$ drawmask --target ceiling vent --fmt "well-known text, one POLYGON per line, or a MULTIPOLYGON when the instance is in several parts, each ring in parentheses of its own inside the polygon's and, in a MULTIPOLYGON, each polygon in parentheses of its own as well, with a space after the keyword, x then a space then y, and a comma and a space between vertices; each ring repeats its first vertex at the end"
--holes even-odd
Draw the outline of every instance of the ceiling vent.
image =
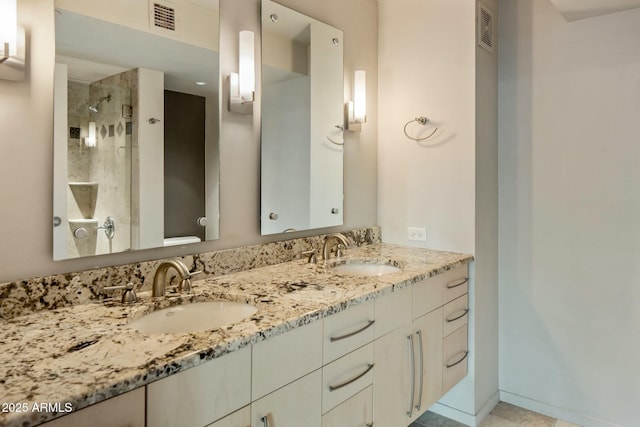
POLYGON ((477 34, 478 45, 491 53, 494 53, 495 35, 493 14, 483 3, 478 3, 477 34))
POLYGON ((150 24, 152 29, 164 31, 176 32, 177 15, 175 7, 170 3, 151 0, 149 3, 150 7, 150 24))

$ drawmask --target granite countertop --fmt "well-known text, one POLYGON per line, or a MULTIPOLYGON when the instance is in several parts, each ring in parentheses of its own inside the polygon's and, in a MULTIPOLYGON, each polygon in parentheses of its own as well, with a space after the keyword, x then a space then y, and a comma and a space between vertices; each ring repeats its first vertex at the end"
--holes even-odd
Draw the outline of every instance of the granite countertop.
POLYGON ((402 272, 376 277, 358 277, 332 273, 322 260, 313 265, 299 260, 217 277, 196 281, 190 294, 172 295, 152 301, 147 292, 135 305, 124 305, 114 302, 87 304, 32 314, 3 321, 0 336, 0 361, 3 373, 0 377, 0 426, 28 426, 37 424, 64 414, 32 411, 33 404, 57 404, 62 408, 71 406, 74 411, 144 385, 233 351, 387 293, 472 260, 470 255, 382 244, 347 249, 344 258, 330 261, 329 266, 364 258, 401 267, 402 272), (127 327, 128 321, 156 309, 182 303, 211 300, 242 301, 258 306, 258 311, 247 319, 232 325, 210 331, 182 334, 147 334, 127 327), (11 404, 27 404, 28 412, 16 412, 11 404))

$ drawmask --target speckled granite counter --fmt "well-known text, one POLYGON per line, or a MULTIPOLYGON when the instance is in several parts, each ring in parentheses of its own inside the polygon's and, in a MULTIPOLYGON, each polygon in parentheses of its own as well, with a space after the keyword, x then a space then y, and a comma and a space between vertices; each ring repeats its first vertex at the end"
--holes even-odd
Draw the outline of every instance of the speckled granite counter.
MULTIPOLYGON (((0 403, 60 403, 61 408, 68 402, 76 410, 144 385, 233 351, 387 293, 472 260, 469 255, 381 244, 348 249, 344 258, 331 264, 349 262, 357 258, 389 263, 402 267, 402 272, 376 277, 358 277, 334 274, 322 261, 315 265, 298 260, 195 282, 192 294, 171 296, 152 302, 147 293, 138 304, 129 307, 115 303, 87 304, 32 314, 3 321, 0 336, 0 359, 3 373, 0 377, 0 403), (128 321, 154 309, 181 303, 219 299, 250 302, 258 307, 257 313, 241 322, 211 331, 186 334, 145 334, 127 327, 128 321)), ((40 412, 0 412, 0 426, 25 426, 34 425, 63 414, 40 412)))

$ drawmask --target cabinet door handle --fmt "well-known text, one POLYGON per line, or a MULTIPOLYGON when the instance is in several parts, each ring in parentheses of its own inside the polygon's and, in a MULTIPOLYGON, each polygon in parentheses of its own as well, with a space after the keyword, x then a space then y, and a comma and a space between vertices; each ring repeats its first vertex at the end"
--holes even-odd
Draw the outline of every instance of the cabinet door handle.
POLYGON ((464 351, 462 357, 458 360, 456 362, 449 364, 448 362, 445 366, 447 367, 445 368, 451 368, 463 362, 467 357, 469 352, 468 351, 464 351))
POLYGON ((446 321, 446 322, 450 323, 462 318, 463 317, 467 315, 469 311, 469 308, 465 308, 467 309, 462 310, 460 315, 451 318, 447 318, 446 321))
POLYGON ((423 351, 423 345, 422 330, 417 330, 416 334, 418 338, 419 354, 419 367, 420 365, 419 374, 420 381, 419 390, 417 403, 415 406, 416 410, 419 411, 421 410, 421 404, 423 393, 424 380, 423 371, 424 358, 423 351))
POLYGON ((330 337, 330 342, 333 342, 345 339, 351 337, 360 333, 366 330, 372 326, 375 322, 375 320, 370 320, 367 325, 353 332, 343 335, 336 337, 330 337))
POLYGON ((263 416, 262 418, 261 416, 261 421, 263 425, 263 427, 269 427, 269 423, 268 418, 267 416, 263 416))
POLYGON ((344 387, 356 381, 364 376, 373 369, 374 365, 373 363, 367 365, 367 367, 363 372, 352 378, 336 385, 329 385, 329 389, 331 393, 332 392, 344 387))
POLYGON ((409 409, 406 413, 407 416, 411 417, 413 412, 415 393, 415 363, 414 348, 413 335, 409 335, 408 337, 409 344, 410 358, 411 380, 411 385, 410 402, 409 409))
POLYGON ((451 282, 446 285, 447 289, 450 289, 458 287, 468 283, 469 279, 467 276, 466 278, 462 279, 463 280, 451 282))

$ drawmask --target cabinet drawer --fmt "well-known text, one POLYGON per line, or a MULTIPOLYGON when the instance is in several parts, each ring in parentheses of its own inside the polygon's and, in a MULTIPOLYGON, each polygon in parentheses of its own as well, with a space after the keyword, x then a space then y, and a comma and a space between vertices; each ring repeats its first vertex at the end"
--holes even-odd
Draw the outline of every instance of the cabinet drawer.
POLYGON ((411 321, 412 313, 412 287, 407 287, 380 297, 375 300, 375 318, 376 322, 374 326, 376 339, 396 329, 402 325, 411 321))
POLYGON ((467 326, 464 325, 445 338, 443 342, 443 395, 447 392, 463 378, 467 375, 468 352, 467 335, 467 326))
POLYGON ((353 307, 324 319, 324 335, 323 358, 324 365, 331 362, 355 349, 372 341, 374 337, 374 301, 369 302, 353 307))
POLYGON ((413 288, 413 319, 416 319, 442 306, 444 298, 444 289, 441 278, 438 276, 434 276, 415 284, 413 288))
POLYGON ((455 299, 468 292, 469 280, 468 265, 463 265, 442 274, 441 279, 443 281, 444 291, 444 302, 445 304, 455 299))
POLYGON ((297 379, 322 366, 322 341, 323 321, 317 321, 310 324, 297 328, 254 345, 252 356, 252 400, 256 400, 277 389, 297 379))
POLYGON ((251 376, 248 368, 251 363, 251 349, 247 347, 179 373, 147 385, 147 426, 206 425, 250 403, 251 376))
POLYGON ((319 403, 322 395, 321 390, 322 373, 319 369, 256 401, 251 404, 251 427, 295 427, 299 426, 310 427, 321 427, 321 407, 319 403))
POLYGON ((361 427, 373 425, 373 386, 369 386, 324 415, 322 417, 322 427, 361 427))
POLYGON ((323 384, 322 413, 326 413, 373 382, 374 370, 374 361, 373 342, 367 345, 346 355, 339 359, 323 367, 323 384))
POLYGON ((443 319, 443 336, 445 337, 462 326, 468 324, 469 305, 468 304, 468 293, 448 303, 444 306, 443 319))

